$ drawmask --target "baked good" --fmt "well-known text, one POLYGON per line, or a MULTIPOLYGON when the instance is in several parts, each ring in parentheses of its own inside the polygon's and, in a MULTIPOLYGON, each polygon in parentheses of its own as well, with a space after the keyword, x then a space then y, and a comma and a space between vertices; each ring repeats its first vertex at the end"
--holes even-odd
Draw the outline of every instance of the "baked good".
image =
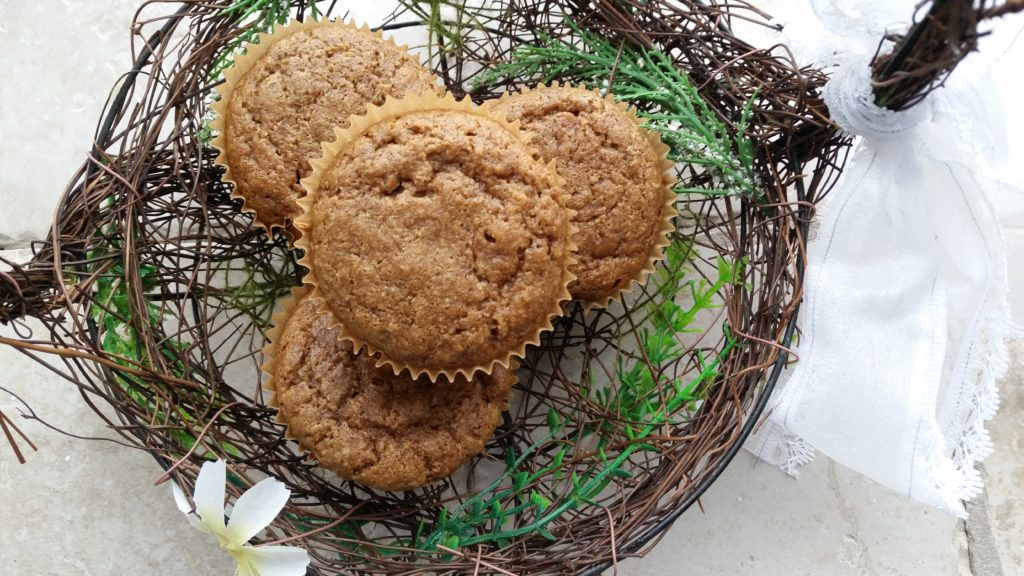
POLYGON ((350 115, 365 113, 369 104, 382 104, 385 97, 439 90, 434 75, 403 48, 368 28, 338 21, 307 21, 276 28, 272 34, 261 36, 258 44, 248 45, 246 55, 239 56, 234 66, 224 72, 227 82, 218 89, 221 100, 214 105, 217 116, 214 127, 219 133, 213 144, 222 151, 216 162, 227 167, 226 179, 235 183, 234 195, 244 200, 244 210, 254 212, 256 224, 268 228, 285 227, 299 214, 298 199, 305 193, 299 181, 311 173, 310 160, 319 156, 321 142, 332 139, 335 126, 347 127, 350 115))
POLYGON ((513 356, 522 355, 528 343, 538 343, 540 332, 551 328, 551 318, 561 314, 560 303, 567 300, 572 247, 569 211, 564 206, 560 180, 551 166, 539 160, 516 127, 467 101, 426 95, 390 101, 357 119, 330 144, 325 144, 324 158, 314 162, 314 174, 304 182, 309 193, 301 202, 305 212, 296 223, 303 236, 297 244, 306 254, 300 262, 310 270, 306 282, 317 286, 358 350, 364 344, 397 371, 408 368, 415 378, 426 372, 433 381, 440 374, 470 376, 478 370, 489 372, 495 364, 506 366, 513 356))
POLYGON ((341 327, 334 321, 323 300, 300 290, 280 317, 267 354, 273 359, 267 368, 273 404, 279 411, 279 420, 288 425, 287 432, 323 466, 342 477, 370 487, 394 491, 413 489, 443 479, 484 449, 506 409, 516 377, 513 371, 498 367, 492 374, 432 383, 426 378, 414 380, 406 375, 394 375, 390 369, 376 367, 373 358, 353 354, 351 343, 341 337, 341 327))
POLYGON ((555 85, 506 95, 498 101, 495 110, 520 123, 522 129, 531 135, 531 145, 546 159, 555 160, 557 170, 564 180, 568 207, 576 213, 573 220, 579 250, 572 271, 576 278, 569 288, 573 296, 594 305, 605 305, 631 287, 634 280, 641 283, 662 255, 673 227, 675 194, 672 190, 671 163, 667 159, 668 149, 657 135, 641 127, 641 121, 627 107, 594 91, 576 87, 555 85))

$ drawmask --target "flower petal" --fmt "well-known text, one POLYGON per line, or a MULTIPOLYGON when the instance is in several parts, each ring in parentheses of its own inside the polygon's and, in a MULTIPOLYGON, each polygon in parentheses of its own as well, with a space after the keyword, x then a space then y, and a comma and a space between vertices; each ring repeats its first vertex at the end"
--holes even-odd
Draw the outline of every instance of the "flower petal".
POLYGON ((224 509, 226 470, 226 464, 222 459, 214 462, 204 462, 196 481, 193 499, 196 508, 196 512, 204 524, 214 533, 220 533, 224 531, 224 509))
POLYGON ((234 545, 242 545, 270 524, 286 504, 291 494, 283 483, 273 478, 267 478, 258 483, 241 495, 234 505, 231 518, 225 535, 228 542, 234 545))
POLYGON ((207 533, 211 533, 210 529, 194 514, 190 514, 186 516, 186 517, 191 526, 196 529, 202 532, 207 533))
POLYGON ((247 557, 244 556, 240 558, 236 556, 235 558, 237 563, 235 576, 261 576, 256 571, 254 567, 247 557))
POLYGON ((171 486, 174 499, 179 510, 186 515, 186 518, 191 526, 203 532, 210 533, 209 529, 201 522, 193 512, 192 505, 188 500, 184 492, 176 482, 172 481, 171 486))
POLYGON ((244 552, 259 576, 305 576, 306 568, 310 561, 307 551, 301 548, 284 546, 260 546, 258 547, 245 547, 244 552))
POLYGON ((192 505, 188 500, 184 492, 173 479, 171 483, 172 494, 178 508, 181 512, 187 515, 192 512, 192 505))

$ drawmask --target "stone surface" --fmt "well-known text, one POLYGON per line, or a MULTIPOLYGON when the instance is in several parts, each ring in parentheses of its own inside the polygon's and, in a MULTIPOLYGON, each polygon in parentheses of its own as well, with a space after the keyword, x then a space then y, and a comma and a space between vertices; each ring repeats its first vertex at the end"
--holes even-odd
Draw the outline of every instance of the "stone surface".
POLYGON ((130 68, 131 56, 126 32, 139 1, 135 0, 105 0, 101 2, 78 0, 36 0, 32 2, 0 2, 0 60, 4 74, 0 89, 0 138, 4 143, 0 150, 0 189, 5 198, 18 198, 20 202, 6 203, 0 213, 0 247, 11 247, 42 236, 48 227, 55 202, 78 166, 85 160, 102 108, 116 78, 130 68))
POLYGON ((821 456, 801 470, 800 480, 792 479, 743 451, 702 499, 704 513, 695 508, 686 512, 652 553, 642 560, 625 560, 619 573, 640 576, 673 574, 672 567, 686 566, 689 574, 710 575, 867 576, 958 576, 971 573, 960 571, 960 556, 967 553, 960 524, 955 518, 910 501, 821 456))
POLYGON ((997 451, 983 463, 987 477, 988 511, 992 533, 1005 576, 1024 576, 1024 346, 1016 342, 1011 348, 1012 368, 1009 374, 1001 383, 1001 409, 988 427, 997 451))

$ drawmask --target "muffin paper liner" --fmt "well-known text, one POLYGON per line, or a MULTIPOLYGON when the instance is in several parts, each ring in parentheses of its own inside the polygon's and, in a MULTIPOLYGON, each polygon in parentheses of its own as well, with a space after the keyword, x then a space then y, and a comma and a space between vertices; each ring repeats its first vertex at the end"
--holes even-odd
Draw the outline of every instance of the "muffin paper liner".
MULTIPOLYGON (((305 252, 299 263, 309 270, 305 282, 316 287, 318 283, 310 239, 311 213, 317 201, 317 194, 323 175, 331 166, 340 151, 374 125, 410 113, 425 111, 449 110, 483 117, 502 125, 519 141, 526 146, 533 157, 539 160, 539 156, 529 144, 529 136, 520 129, 518 123, 510 122, 492 111, 493 103, 476 106, 467 98, 457 101, 450 93, 440 97, 431 93, 397 98, 388 98, 383 105, 369 107, 367 115, 351 117, 348 129, 335 129, 335 141, 322 143, 323 157, 312 161, 313 174, 301 181, 308 194, 298 201, 304 212, 294 222, 301 235, 295 244, 305 252)), ((511 349, 487 363, 463 366, 455 369, 430 366, 412 365, 390 357, 386 349, 370 344, 345 330, 345 338, 351 340, 355 350, 366 349, 370 354, 378 356, 377 366, 390 366, 396 375, 407 369, 414 379, 425 373, 434 383, 442 375, 450 380, 458 374, 471 379, 478 371, 489 375, 497 364, 508 368, 515 357, 523 357, 527 346, 539 344, 542 333, 553 329, 552 318, 563 315, 562 304, 572 299, 567 287, 575 277, 568 269, 576 263, 574 257, 577 247, 573 239, 575 230, 571 222, 574 212, 566 208, 568 224, 566 260, 563 272, 561 292, 546 315, 547 320, 529 337, 524 339, 511 349)), ((563 180, 558 176, 553 161, 546 164, 555 178, 554 199, 565 208, 565 197, 562 188, 563 180)))
POLYGON ((408 53, 408 46, 397 44, 393 39, 384 37, 382 30, 372 30, 367 24, 357 25, 354 20, 319 20, 308 19, 304 21, 292 20, 288 24, 276 26, 270 33, 260 33, 255 43, 246 44, 244 53, 236 55, 234 65, 224 70, 224 82, 215 89, 219 97, 211 106, 214 116, 209 125, 215 134, 211 144, 218 152, 213 164, 225 167, 225 172, 221 180, 232 185, 231 198, 243 201, 241 211, 254 216, 253 227, 265 229, 269 235, 276 229, 288 230, 295 237, 295 227, 286 227, 284 222, 264 222, 260 220, 256 210, 248 206, 246 197, 240 192, 237 182, 233 176, 227 153, 226 122, 230 99, 238 83, 270 50, 276 42, 301 32, 319 27, 338 26, 364 34, 371 35, 403 52, 408 53))
POLYGON ((266 332, 267 342, 262 349, 264 360, 260 370, 266 375, 261 387, 270 394, 266 398, 266 405, 271 408, 279 409, 275 417, 275 422, 285 426, 285 437, 297 443, 301 452, 305 453, 312 459, 311 448, 306 446, 296 437, 289 432, 288 423, 282 418, 276 396, 275 367, 275 360, 279 343, 289 319, 300 302, 314 292, 310 286, 292 287, 291 294, 280 301, 281 310, 273 314, 271 319, 272 327, 266 332))
MULTIPOLYGON (((678 195, 672 190, 677 180, 674 174, 675 164, 667 157, 671 148, 662 141, 658 132, 645 128, 645 121, 636 114, 636 109, 624 102, 618 102, 610 95, 601 97, 613 106, 636 124, 638 130, 646 137, 656 158, 662 174, 663 205, 662 212, 663 217, 656 241, 652 247, 647 265, 640 269, 630 281, 618 292, 596 300, 583 300, 585 313, 596 308, 604 308, 617 301, 621 302, 624 295, 633 292, 638 285, 643 286, 657 265, 664 257, 665 250, 671 241, 671 234, 677 230, 673 219, 678 215, 675 205, 678 195)), ((580 86, 575 86, 569 83, 553 83, 549 85, 539 85, 532 89, 528 87, 513 93, 506 93, 494 102, 504 104, 522 94, 568 88, 597 92, 580 86)))
MULTIPOLYGON (((262 350, 264 361, 260 370, 266 375, 262 388, 269 393, 266 399, 266 406, 277 410, 275 422, 285 427, 284 437, 298 444, 299 452, 303 453, 307 459, 321 465, 313 447, 305 444, 301 439, 291 432, 288 421, 282 416, 281 407, 278 401, 276 375, 276 359, 283 335, 297 307, 307 298, 317 298, 316 290, 310 286, 292 288, 291 294, 280 301, 281 310, 275 313, 272 318, 272 326, 266 333, 268 340, 262 350)), ((398 488, 367 483, 352 479, 352 481, 377 489, 398 491, 414 489, 420 486, 405 486, 398 488)), ((506 411, 511 400, 513 386, 509 386, 504 399, 506 411)), ((513 373, 519 366, 514 360, 508 368, 513 373)), ((500 425, 501 418, 499 415, 494 421, 494 428, 500 425)), ((324 315, 334 315, 324 304, 324 315)), ((466 463, 464 460, 460 465, 452 469, 449 474, 466 463)), ((441 479, 434 479, 423 485, 428 485, 441 479)), ((332 471, 345 479, 341 472, 332 471)), ((484 445, 488 439, 482 439, 484 445)), ((324 470, 331 470, 325 466, 324 470)))

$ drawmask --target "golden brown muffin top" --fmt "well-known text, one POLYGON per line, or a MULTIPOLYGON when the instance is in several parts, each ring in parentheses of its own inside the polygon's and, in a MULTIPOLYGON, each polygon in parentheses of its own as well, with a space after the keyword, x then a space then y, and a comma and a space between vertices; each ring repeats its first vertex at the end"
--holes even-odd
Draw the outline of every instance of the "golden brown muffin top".
POLYGON ((236 182, 236 194, 245 199, 246 209, 255 210, 257 221, 266 226, 284 226, 301 212, 295 201, 306 194, 299 181, 311 173, 309 160, 319 157, 321 142, 332 139, 334 127, 348 127, 350 115, 364 114, 370 104, 382 104, 387 96, 399 96, 433 90, 439 92, 433 74, 402 48, 365 28, 361 29, 338 22, 306 26, 294 33, 287 33, 294 24, 264 39, 271 46, 229 90, 224 121, 223 162, 229 166, 231 179, 236 182))
POLYGON ((575 239, 579 248, 576 264, 570 269, 578 278, 568 287, 575 298, 602 303, 619 295, 659 255, 658 244, 664 242, 665 221, 674 214, 665 204, 672 197, 666 181, 664 155, 653 148, 646 131, 638 127, 635 117, 620 105, 588 89, 553 86, 509 95, 498 102, 494 111, 507 115, 510 121, 520 121, 522 129, 532 136, 531 145, 547 160, 555 160, 558 173, 564 179, 568 206, 576 212, 572 222, 578 231, 575 239))
POLYGON ((275 402, 281 420, 288 424, 288 434, 310 451, 320 464, 343 477, 368 486, 393 491, 412 489, 446 477, 483 449, 501 419, 516 380, 514 372, 499 367, 490 375, 481 375, 468 381, 463 377, 431 383, 426 377, 414 381, 406 375, 395 376, 389 368, 374 368, 374 359, 352 353, 351 343, 339 337, 341 329, 322 300, 313 295, 300 300, 287 319, 276 345, 272 375, 275 402))
POLYGON ((428 109, 407 111, 381 119, 354 134, 342 134, 337 155, 318 168, 308 210, 299 222, 304 238, 311 283, 316 284, 351 338, 365 344, 399 369, 409 367, 413 374, 489 371, 495 363, 507 364, 511 355, 522 354, 527 342, 536 342, 567 295, 568 267, 571 260, 570 214, 563 205, 559 179, 550 166, 538 160, 511 125, 475 110, 428 109))

